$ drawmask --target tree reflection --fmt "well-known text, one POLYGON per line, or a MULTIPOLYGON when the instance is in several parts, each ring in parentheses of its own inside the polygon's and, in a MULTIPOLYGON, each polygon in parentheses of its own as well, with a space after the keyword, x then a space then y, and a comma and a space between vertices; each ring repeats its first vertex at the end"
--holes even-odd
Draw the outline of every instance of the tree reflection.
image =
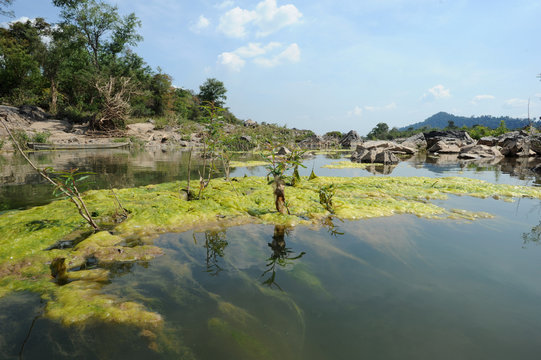
POLYGON ((344 222, 341 219, 333 216, 328 216, 323 219, 321 223, 323 227, 327 229, 328 233, 332 236, 337 237, 340 235, 344 235, 344 232, 341 232, 338 226, 335 224, 334 219, 338 219, 340 222, 344 222))
MULTIPOLYGON (((226 237, 226 230, 208 230, 204 232, 205 236, 205 244, 204 246, 206 250, 206 272, 213 276, 217 275, 223 270, 219 263, 219 259, 224 257, 224 251, 228 244, 226 237)), ((195 233, 194 235, 194 241, 195 239, 195 233)))
POLYGON ((533 243, 537 245, 541 244, 541 220, 540 223, 532 228, 530 232, 522 234, 523 242, 523 247, 524 247, 529 243, 533 243))
POLYGON ((270 287, 275 286, 279 289, 282 290, 276 281, 276 266, 285 267, 293 261, 301 258, 306 253, 302 251, 299 255, 295 255, 291 249, 286 247, 285 235, 290 235, 291 229, 283 225, 275 225, 274 232, 271 243, 267 244, 272 250, 271 256, 267 259, 267 263, 266 265, 267 269, 260 277, 270 276, 265 280, 262 283, 270 287))

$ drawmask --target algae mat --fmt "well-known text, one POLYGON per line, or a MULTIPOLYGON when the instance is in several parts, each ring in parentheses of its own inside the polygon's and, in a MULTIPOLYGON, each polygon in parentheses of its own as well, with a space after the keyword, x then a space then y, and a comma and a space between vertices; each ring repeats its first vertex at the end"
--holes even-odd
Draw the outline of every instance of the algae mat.
MULTIPOLYGON (((110 277, 107 265, 150 261, 164 252, 153 244, 153 240, 159 233, 203 229, 214 226, 229 226, 253 223, 292 225, 320 225, 331 214, 320 202, 319 192, 323 187, 334 184, 334 216, 344 219, 362 219, 400 214, 410 214, 426 218, 443 219, 451 218, 473 220, 491 215, 458 209, 448 209, 434 204, 430 200, 445 200, 449 195, 470 196, 481 198, 489 197, 510 201, 514 198, 527 197, 541 199, 541 190, 531 187, 493 184, 477 180, 455 177, 445 178, 403 177, 364 177, 356 178, 320 177, 310 180, 304 178, 295 186, 287 187, 286 193, 291 215, 282 215, 275 211, 271 187, 263 177, 245 177, 229 181, 213 179, 199 200, 185 201, 180 190, 186 187, 186 182, 176 182, 115 191, 130 216, 125 220, 115 225, 115 219, 119 218, 112 192, 105 190, 84 193, 88 206, 100 224, 107 224, 108 231, 92 233, 69 201, 64 200, 22 211, 10 211, 0 215, 0 247, 0 296, 19 291, 31 291, 39 294, 46 302, 45 315, 66 325, 82 325, 91 320, 126 324, 141 328, 148 339, 155 339, 154 333, 163 330, 164 319, 145 304, 105 293, 110 277), (60 285, 51 277, 50 264, 56 258, 63 258, 68 269, 66 284, 60 285)), ((220 323, 212 324, 220 330, 220 323)))

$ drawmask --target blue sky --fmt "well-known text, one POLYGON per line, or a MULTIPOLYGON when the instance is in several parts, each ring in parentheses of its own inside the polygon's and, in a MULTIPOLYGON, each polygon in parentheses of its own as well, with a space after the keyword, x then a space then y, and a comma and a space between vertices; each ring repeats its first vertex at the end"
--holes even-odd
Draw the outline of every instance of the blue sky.
MULTIPOLYGON (((529 97, 531 117, 541 117, 541 81, 535 76, 541 72, 541 0, 359 0, 353 1, 307 0, 264 0, 260 1, 226 0, 180 1, 168 0, 118 0, 109 2, 118 5, 121 14, 133 12, 143 21, 140 31, 144 38, 135 51, 155 70, 158 66, 173 77, 175 86, 196 90, 210 76, 223 81, 228 91, 227 105, 239 118, 309 129, 321 134, 333 130, 348 131, 352 129, 364 135, 380 122, 399 127, 418 122, 440 111, 466 116, 481 115, 527 117, 529 97)), ((17 17, 43 17, 52 22, 58 21, 59 10, 45 0, 15 0, 12 9, 17 17)))

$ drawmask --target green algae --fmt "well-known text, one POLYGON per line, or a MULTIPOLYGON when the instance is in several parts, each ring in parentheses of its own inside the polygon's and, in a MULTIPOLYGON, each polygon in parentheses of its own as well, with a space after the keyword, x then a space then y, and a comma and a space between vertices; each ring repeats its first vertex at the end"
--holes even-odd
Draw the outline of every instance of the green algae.
POLYGON ((336 161, 338 162, 333 162, 329 164, 322 166, 322 168, 337 169, 355 168, 359 168, 363 169, 372 164, 362 163, 358 163, 350 161, 336 161))
POLYGON ((243 161, 245 162, 239 161, 231 161, 230 163, 230 167, 252 167, 263 166, 268 165, 268 162, 264 161, 257 161, 253 160, 255 161, 243 161))
MULTIPOLYGON (((108 231, 95 232, 70 248, 53 248, 58 242, 75 238, 90 229, 77 213, 74 205, 64 200, 22 211, 10 211, 0 214, 0 249, 0 297, 15 291, 31 291, 39 294, 48 301, 45 314, 67 325, 81 325, 90 320, 123 323, 149 329, 160 327, 163 322, 160 315, 147 309, 143 304, 105 294, 104 290, 110 275, 106 269, 84 269, 88 259, 94 259, 99 265, 152 260, 164 252, 151 242, 159 233, 197 229, 203 230, 216 225, 231 226, 252 223, 262 223, 284 225, 317 225, 330 214, 319 201, 319 188, 333 184, 335 191, 333 198, 335 216, 343 219, 362 219, 400 214, 410 214, 425 218, 473 220, 490 217, 490 214, 447 208, 433 204, 431 200, 445 200, 450 195, 507 200, 524 197, 541 199, 541 190, 533 187, 493 184, 478 180, 456 177, 441 178, 411 177, 362 177, 354 178, 332 177, 302 178, 296 186, 286 188, 291 215, 281 214, 275 211, 272 190, 264 177, 235 178, 234 189, 228 181, 218 179, 212 180, 200 200, 186 201, 179 196, 179 189, 186 187, 186 182, 174 182, 114 191, 129 213, 128 218, 108 231), (65 257, 68 268, 68 284, 60 286, 51 279, 49 263, 57 257, 65 257)), ((91 211, 98 214, 99 224, 110 224, 116 212, 114 200, 109 190, 95 190, 84 193, 85 200, 91 211)), ((291 275, 299 277, 310 287, 319 288, 318 280, 299 269, 291 275)), ((210 326, 220 332, 228 325, 214 320, 210 326)), ((242 314, 224 303, 220 309, 224 312, 242 314)))

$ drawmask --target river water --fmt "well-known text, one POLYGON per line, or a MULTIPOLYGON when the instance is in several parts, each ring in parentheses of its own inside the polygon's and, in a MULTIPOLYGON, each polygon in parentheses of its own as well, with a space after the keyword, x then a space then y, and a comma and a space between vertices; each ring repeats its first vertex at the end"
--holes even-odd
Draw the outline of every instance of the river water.
MULTIPOLYGON (((252 225, 195 232, 163 234, 153 243, 165 249, 165 255, 148 262, 112 269, 114 275, 104 291, 142 304, 164 316, 165 324, 158 353, 150 348, 137 329, 119 325, 91 323, 83 328, 68 328, 40 316, 44 304, 34 294, 20 293, 0 299, 0 358, 5 359, 430 359, 539 359, 541 352, 541 245, 541 205, 538 200, 523 199, 512 202, 452 196, 437 204, 445 207, 490 212, 495 218, 474 221, 430 220, 405 215, 357 221, 334 220, 321 229, 252 225)), ((186 176, 186 153, 150 153, 105 152, 101 153, 44 153, 33 156, 40 165, 67 168, 76 166, 99 173, 93 187, 121 187, 176 180, 186 176)), ((533 164, 519 161, 490 164, 461 164, 455 159, 412 158, 391 169, 321 169, 341 156, 319 156, 306 160, 302 175, 314 170, 317 175, 348 176, 465 176, 497 183, 537 186, 539 180, 526 170, 533 164)), ((19 158, 3 158, 1 198, 4 208, 22 208, 51 201, 50 187, 40 182, 19 158)), ((264 175, 262 168, 237 168, 231 176, 264 175)))

